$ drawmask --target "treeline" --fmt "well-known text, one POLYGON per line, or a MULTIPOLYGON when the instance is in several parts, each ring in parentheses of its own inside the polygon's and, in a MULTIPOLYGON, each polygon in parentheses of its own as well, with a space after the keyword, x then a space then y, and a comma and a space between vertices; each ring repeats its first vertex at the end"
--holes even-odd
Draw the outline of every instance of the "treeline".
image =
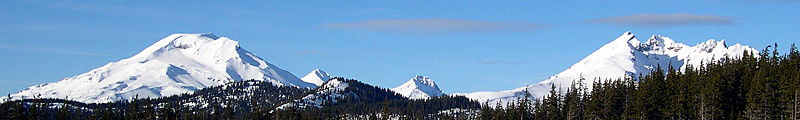
POLYGON ((581 84, 583 79, 574 83, 567 91, 563 91, 553 86, 548 96, 544 96, 539 100, 533 100, 523 97, 504 106, 491 107, 486 103, 482 104, 480 119, 539 119, 570 120, 597 119, 640 119, 644 120, 671 119, 760 119, 768 120, 779 119, 800 119, 800 64, 800 55, 797 48, 793 44, 789 53, 782 55, 770 45, 757 56, 751 54, 747 52, 739 59, 726 58, 718 62, 711 63, 695 68, 690 66, 685 68, 682 72, 670 67, 665 71, 659 66, 647 75, 634 78, 624 78, 613 80, 597 80, 590 86, 581 84))
POLYGON ((363 118, 385 118, 391 116, 406 118, 438 118, 452 116, 430 116, 442 110, 457 109, 476 109, 480 107, 479 103, 462 96, 455 97, 449 96, 438 97, 425 100, 410 100, 390 90, 367 84, 352 79, 336 78, 348 83, 348 87, 335 93, 345 93, 345 97, 332 100, 326 100, 321 108, 313 107, 289 107, 285 109, 276 109, 280 106, 286 104, 310 94, 315 94, 324 88, 319 88, 315 90, 281 86, 276 86, 269 82, 251 80, 231 82, 223 85, 206 88, 190 94, 187 93, 173 96, 156 98, 136 98, 129 101, 119 101, 107 103, 84 103, 68 100, 36 97, 29 99, 6 101, 0 104, 0 119, 29 119, 62 120, 85 119, 165 119, 174 120, 183 119, 187 120, 202 119, 341 119, 350 118, 354 119, 363 118))
POLYGON ((479 103, 462 96, 443 96, 439 97, 433 97, 429 99, 411 100, 389 100, 378 102, 348 102, 334 105, 326 106, 320 108, 312 107, 305 108, 291 107, 281 109, 277 109, 274 118, 277 119, 305 119, 309 120, 332 119, 391 119, 395 118, 404 119, 426 119, 459 118, 463 119, 474 118, 475 114, 468 114, 467 112, 476 110, 480 108, 479 103), (445 113, 439 113, 448 110, 456 110, 455 112, 445 113), (469 110, 467 111, 456 111, 458 110, 469 110))
MULTIPOLYGON (((449 110, 475 110, 481 107, 479 103, 463 96, 448 96, 432 97, 428 99, 410 100, 388 89, 383 88, 363 83, 356 80, 340 78, 334 78, 348 84, 348 87, 340 91, 335 91, 335 94, 345 95, 345 97, 335 100, 326 100, 319 108, 315 107, 308 107, 303 108, 295 107, 290 107, 283 109, 278 109, 274 115, 276 119, 306 119, 310 120, 329 119, 388 119, 392 118, 409 119, 429 119, 452 118, 465 118, 469 117, 461 111, 454 112, 453 114, 438 114, 438 112, 449 110)), ((329 94, 316 94, 324 96, 329 94)))
POLYGON ((6 101, 0 104, 0 119, 51 119, 55 120, 88 119, 200 119, 254 119, 262 117, 260 113, 265 113, 282 104, 300 97, 311 91, 310 89, 303 89, 292 87, 282 87, 276 86, 269 82, 250 80, 233 82, 218 86, 211 87, 196 91, 191 94, 186 93, 167 97, 153 98, 136 98, 129 101, 119 101, 107 103, 84 103, 61 99, 42 98, 36 97, 29 99, 6 101))

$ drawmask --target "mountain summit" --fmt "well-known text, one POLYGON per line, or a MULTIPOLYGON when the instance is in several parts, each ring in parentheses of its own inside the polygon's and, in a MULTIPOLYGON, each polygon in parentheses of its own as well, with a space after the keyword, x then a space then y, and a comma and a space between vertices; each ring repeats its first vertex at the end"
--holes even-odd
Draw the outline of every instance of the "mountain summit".
POLYGON ((653 35, 646 41, 642 43, 630 32, 626 32, 614 40, 604 45, 594 52, 565 70, 539 83, 522 87, 516 89, 496 92, 481 92, 467 93, 461 94, 473 99, 481 101, 479 102, 491 101, 490 105, 495 105, 494 102, 503 101, 511 101, 523 95, 526 89, 534 97, 541 97, 547 95, 552 85, 561 88, 563 92, 575 81, 585 78, 582 82, 590 89, 595 79, 613 79, 625 77, 636 77, 640 74, 645 75, 660 66, 665 70, 671 67, 678 69, 683 69, 689 66, 699 66, 703 63, 708 63, 721 60, 727 58, 740 58, 747 50, 757 55, 758 51, 748 46, 744 46, 737 44, 731 46, 727 46, 724 40, 718 41, 712 39, 694 46, 690 46, 676 42, 668 37, 657 35, 653 35))
POLYGON ((303 88, 315 88, 315 84, 304 82, 292 74, 269 63, 257 56, 241 48, 237 42, 225 37, 218 37, 212 34, 172 34, 155 43, 132 57, 108 64, 77 76, 63 79, 57 82, 42 84, 30 87, 16 94, 10 95, 16 99, 24 97, 29 98, 35 96, 40 96, 44 98, 63 98, 90 103, 105 102, 130 99, 135 96, 144 97, 159 97, 191 92, 204 88, 234 81, 251 79, 271 82, 272 84, 282 86, 291 86, 303 88))
POLYGON ((324 83, 330 79, 331 77, 328 73, 319 69, 316 69, 314 70, 303 77, 300 79, 306 82, 314 84, 318 86, 322 85, 324 83))
POLYGON ((410 99, 426 99, 430 97, 442 96, 444 94, 438 87, 434 81, 430 79, 426 76, 422 76, 418 75, 416 76, 405 83, 401 85, 391 89, 391 90, 396 92, 410 99))

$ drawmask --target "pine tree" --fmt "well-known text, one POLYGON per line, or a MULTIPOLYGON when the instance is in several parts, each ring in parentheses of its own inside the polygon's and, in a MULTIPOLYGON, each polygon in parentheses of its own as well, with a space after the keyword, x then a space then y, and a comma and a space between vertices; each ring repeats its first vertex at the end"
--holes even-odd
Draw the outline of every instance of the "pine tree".
POLYGON ((583 119, 584 107, 585 107, 583 99, 583 87, 584 89, 583 82, 584 78, 581 78, 577 83, 573 82, 570 88, 567 92, 564 99, 565 103, 564 102, 565 110, 566 115, 565 116, 567 120, 579 120, 583 119))
POLYGON ((57 109, 59 110, 57 114, 57 119, 62 120, 67 120, 72 119, 71 113, 72 114, 70 109, 71 109, 66 103, 62 103, 62 105, 57 109))
POLYGON ((556 120, 564 119, 562 112, 562 109, 561 96, 554 84, 551 84, 551 89, 547 98, 543 100, 544 102, 543 104, 546 118, 556 120))

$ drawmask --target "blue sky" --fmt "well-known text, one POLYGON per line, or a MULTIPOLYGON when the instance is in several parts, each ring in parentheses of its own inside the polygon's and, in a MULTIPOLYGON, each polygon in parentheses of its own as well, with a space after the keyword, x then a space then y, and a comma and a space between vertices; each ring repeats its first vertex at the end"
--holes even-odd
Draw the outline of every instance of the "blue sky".
POLYGON ((401 1, 261 1, 229 2, 165 1, 85 2, 59 1, 14 1, 2 0, 0 6, 0 72, 0 93, 15 93, 29 86, 57 81, 62 78, 74 76, 109 63, 132 56, 151 44, 172 33, 212 33, 239 41, 242 47, 268 61, 301 77, 315 68, 320 68, 334 75, 352 78, 383 87, 394 87, 417 75, 428 75, 447 93, 507 90, 539 82, 563 70, 626 31, 631 31, 641 39, 654 35, 665 35, 685 44, 692 45, 710 39, 725 39, 729 45, 739 43, 761 49, 770 44, 779 43, 785 52, 788 45, 798 41, 797 36, 800 31, 800 2, 793 0, 720 0, 656 1, 595 1, 573 0, 549 1, 480 1, 476 2, 448 1, 407 2, 401 1))

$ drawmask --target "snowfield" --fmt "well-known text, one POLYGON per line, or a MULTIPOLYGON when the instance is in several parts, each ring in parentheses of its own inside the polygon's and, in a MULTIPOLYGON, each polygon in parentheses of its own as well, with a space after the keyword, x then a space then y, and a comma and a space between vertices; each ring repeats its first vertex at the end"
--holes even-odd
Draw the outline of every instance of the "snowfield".
POLYGON ((532 97, 537 98, 548 95, 552 84, 564 91, 573 83, 581 78, 585 78, 584 83, 590 91, 593 82, 597 79, 614 79, 626 77, 636 77, 640 74, 645 75, 658 66, 666 70, 670 64, 673 68, 682 69, 688 66, 699 66, 703 63, 709 63, 727 58, 739 58, 747 51, 751 52, 755 55, 758 55, 758 51, 750 47, 737 44, 728 47, 724 40, 717 41, 712 39, 705 42, 699 43, 694 46, 689 46, 675 41, 667 37, 659 35, 653 35, 646 41, 642 43, 630 32, 626 32, 611 42, 606 44, 577 63, 563 71, 539 83, 509 90, 495 92, 487 91, 468 93, 456 93, 456 95, 462 95, 480 102, 489 102, 489 105, 495 105, 499 102, 503 105, 509 101, 513 101, 525 94, 523 91, 528 90, 532 97))
POLYGON ((276 109, 285 109, 289 107, 296 107, 301 108, 312 107, 321 108, 325 102, 336 103, 340 99, 342 99, 350 95, 357 97, 354 93, 347 91, 347 93, 342 93, 349 85, 349 84, 338 79, 332 79, 325 84, 319 87, 317 92, 308 95, 289 103, 281 105, 276 109))
POLYGON ((442 96, 444 93, 438 87, 434 81, 430 79, 426 76, 420 76, 418 75, 416 76, 405 83, 401 85, 391 89, 393 91, 411 99, 426 99, 430 97, 442 96))
POLYGON ((300 79, 302 80, 309 83, 316 84, 314 85, 319 86, 321 85, 325 82, 331 78, 331 76, 326 72, 319 69, 316 69, 314 70, 303 77, 300 79))
POLYGON ((74 77, 65 78, 57 82, 42 84, 30 87, 18 93, 11 95, 14 99, 27 98, 38 96, 45 98, 60 98, 89 103, 96 103, 123 100, 128 100, 138 94, 140 98, 149 97, 159 97, 192 92, 204 88, 240 80, 258 80, 267 81, 280 86, 293 86, 303 88, 314 88, 318 86, 313 83, 305 82, 292 74, 269 63, 239 46, 238 42, 225 37, 219 37, 210 34, 172 34, 155 43, 132 57, 113 62, 74 77))

